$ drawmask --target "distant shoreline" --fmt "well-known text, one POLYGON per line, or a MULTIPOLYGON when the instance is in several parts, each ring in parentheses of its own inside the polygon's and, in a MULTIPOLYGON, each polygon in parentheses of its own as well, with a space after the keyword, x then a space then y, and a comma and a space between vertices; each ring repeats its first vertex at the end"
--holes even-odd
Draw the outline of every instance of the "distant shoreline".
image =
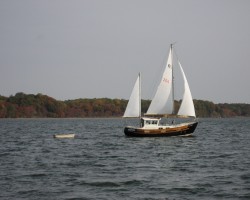
MULTIPOLYGON (((128 100, 122 99, 97 98, 89 99, 80 99, 60 101, 46 95, 40 94, 35 95, 33 94, 26 94, 21 92, 13 96, 8 97, 0 96, 0 118, 79 118, 77 119, 86 118, 121 118, 124 112, 127 105, 128 100)), ((197 118, 220 118, 243 117, 250 117, 250 104, 238 103, 224 103, 214 104, 213 102, 202 100, 194 100, 195 109, 197 118)), ((150 100, 142 100, 142 113, 146 113, 150 103, 150 100)), ((178 109, 182 100, 178 101, 175 101, 175 110, 179 110, 178 109)))

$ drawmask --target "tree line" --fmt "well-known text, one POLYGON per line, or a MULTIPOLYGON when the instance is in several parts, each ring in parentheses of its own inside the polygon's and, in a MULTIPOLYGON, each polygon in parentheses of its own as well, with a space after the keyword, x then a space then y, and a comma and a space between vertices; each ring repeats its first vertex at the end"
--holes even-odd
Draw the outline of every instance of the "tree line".
MULTIPOLYGON (((40 94, 27 94, 20 92, 12 96, 8 97, 0 96, 0 118, 73 118, 96 117, 121 117, 125 110, 128 100, 122 99, 97 98, 91 99, 80 99, 61 101, 55 99, 46 95, 40 94)), ((225 103, 221 104, 214 104, 213 102, 201 100, 194 100, 195 109, 197 117, 250 117, 250 104, 229 104, 225 103)), ((150 104, 150 100, 142 100, 142 113, 146 112, 150 104)), ((175 111, 180 107, 181 101, 175 101, 175 111)))

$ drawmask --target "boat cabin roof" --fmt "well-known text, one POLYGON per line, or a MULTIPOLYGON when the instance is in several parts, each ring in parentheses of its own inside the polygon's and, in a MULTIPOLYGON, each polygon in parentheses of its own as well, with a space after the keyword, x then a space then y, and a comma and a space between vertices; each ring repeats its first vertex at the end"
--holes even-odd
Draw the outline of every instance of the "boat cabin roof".
POLYGON ((153 118, 145 117, 140 118, 142 119, 146 121, 146 120, 151 121, 155 121, 155 120, 159 121, 161 119, 159 118, 153 118))

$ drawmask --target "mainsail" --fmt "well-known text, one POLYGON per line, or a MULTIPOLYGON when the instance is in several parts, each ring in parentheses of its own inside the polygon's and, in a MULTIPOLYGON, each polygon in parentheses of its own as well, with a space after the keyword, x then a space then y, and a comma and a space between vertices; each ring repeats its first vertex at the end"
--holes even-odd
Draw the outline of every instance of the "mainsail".
POLYGON ((153 98, 146 114, 149 115, 157 115, 168 114, 172 114, 173 110, 173 101, 171 96, 172 82, 172 64, 173 60, 172 51, 172 46, 171 46, 168 59, 167 64, 159 85, 155 94, 154 98, 153 98))
POLYGON ((140 73, 136 81, 133 89, 128 103, 124 114, 123 117, 140 117, 141 115, 141 106, 140 83, 140 73))

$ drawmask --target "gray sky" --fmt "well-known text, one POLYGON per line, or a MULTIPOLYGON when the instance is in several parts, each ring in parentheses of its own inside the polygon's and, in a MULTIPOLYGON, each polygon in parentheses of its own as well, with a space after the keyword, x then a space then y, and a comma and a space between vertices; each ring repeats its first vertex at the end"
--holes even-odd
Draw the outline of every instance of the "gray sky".
POLYGON ((170 43, 177 42, 175 49, 185 71, 191 90, 194 99, 200 99, 212 101, 216 103, 250 103, 249 81, 250 69, 250 0, 122 0, 42 0, 38 1, 30 0, 0 0, 0 94, 6 96, 13 95, 18 92, 32 94, 43 93, 60 100, 83 98, 96 98, 103 97, 128 99, 138 73, 142 71, 142 98, 151 99, 154 94, 154 90, 168 54, 170 43))

